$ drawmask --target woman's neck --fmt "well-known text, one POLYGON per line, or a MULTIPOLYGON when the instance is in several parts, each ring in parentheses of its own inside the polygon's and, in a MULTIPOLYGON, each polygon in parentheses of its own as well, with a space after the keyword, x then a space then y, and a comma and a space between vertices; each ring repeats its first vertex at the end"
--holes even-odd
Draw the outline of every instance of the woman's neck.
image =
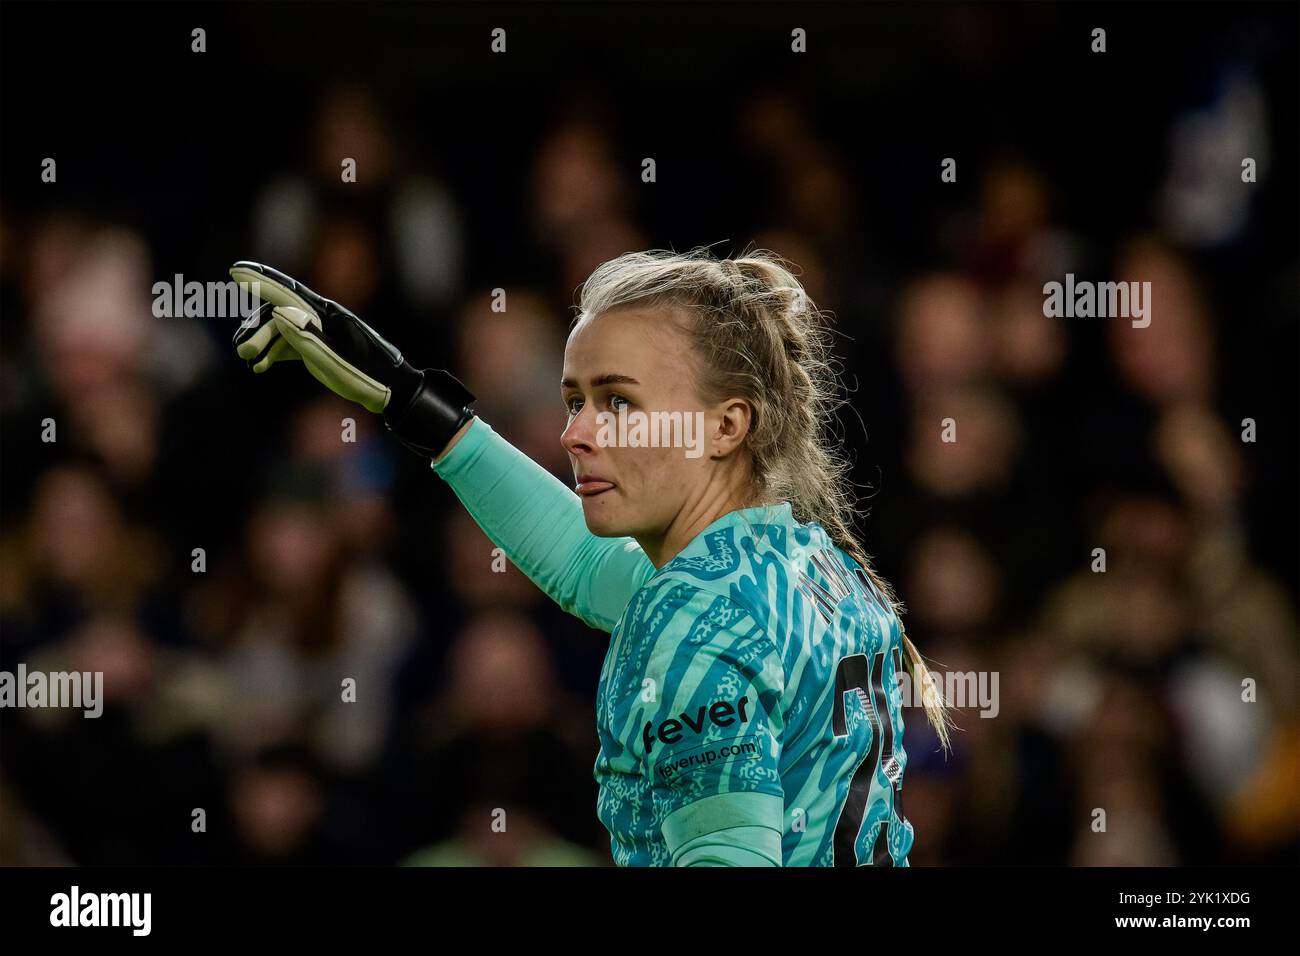
POLYGON ((657 570, 668 563, 705 529, 722 517, 733 512, 762 505, 751 492, 734 489, 710 502, 707 497, 695 506, 684 507, 665 531, 657 535, 637 535, 636 539, 657 570))

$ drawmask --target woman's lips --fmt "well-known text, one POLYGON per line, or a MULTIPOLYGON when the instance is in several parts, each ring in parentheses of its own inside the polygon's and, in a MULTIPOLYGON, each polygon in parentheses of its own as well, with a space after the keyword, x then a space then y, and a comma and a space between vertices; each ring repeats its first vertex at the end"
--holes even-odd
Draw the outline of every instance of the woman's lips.
POLYGON ((575 489, 578 494, 584 497, 589 497, 594 496, 609 490, 614 487, 613 483, 605 481, 589 480, 577 484, 575 489))

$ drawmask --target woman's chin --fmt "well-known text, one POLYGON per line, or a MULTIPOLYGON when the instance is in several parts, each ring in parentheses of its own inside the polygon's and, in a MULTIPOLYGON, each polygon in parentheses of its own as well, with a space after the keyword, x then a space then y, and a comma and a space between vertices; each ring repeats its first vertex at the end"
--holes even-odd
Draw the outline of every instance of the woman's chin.
POLYGON ((597 501, 588 499, 583 501, 583 510, 585 522, 590 533, 603 537, 619 537, 626 534, 621 522, 597 501))

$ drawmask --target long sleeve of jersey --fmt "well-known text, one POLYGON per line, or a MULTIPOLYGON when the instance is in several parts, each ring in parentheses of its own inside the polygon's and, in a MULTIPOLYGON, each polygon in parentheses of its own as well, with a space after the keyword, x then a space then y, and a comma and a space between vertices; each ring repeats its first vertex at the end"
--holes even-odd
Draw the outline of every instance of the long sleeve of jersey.
POLYGON ((580 500, 573 491, 476 417, 455 447, 431 467, 448 484, 483 531, 525 575, 561 607, 596 629, 611 632, 634 593, 653 575, 655 568, 634 538, 601 538, 587 531, 580 500))

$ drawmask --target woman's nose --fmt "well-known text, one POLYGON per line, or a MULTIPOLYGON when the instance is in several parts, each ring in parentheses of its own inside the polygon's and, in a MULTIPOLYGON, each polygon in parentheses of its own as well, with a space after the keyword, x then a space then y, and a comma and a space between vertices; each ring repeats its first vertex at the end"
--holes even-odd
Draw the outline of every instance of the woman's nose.
POLYGON ((585 406, 579 413, 571 418, 561 437, 562 444, 569 453, 576 454, 580 451, 589 452, 595 447, 595 414, 588 414, 588 410, 585 406))

